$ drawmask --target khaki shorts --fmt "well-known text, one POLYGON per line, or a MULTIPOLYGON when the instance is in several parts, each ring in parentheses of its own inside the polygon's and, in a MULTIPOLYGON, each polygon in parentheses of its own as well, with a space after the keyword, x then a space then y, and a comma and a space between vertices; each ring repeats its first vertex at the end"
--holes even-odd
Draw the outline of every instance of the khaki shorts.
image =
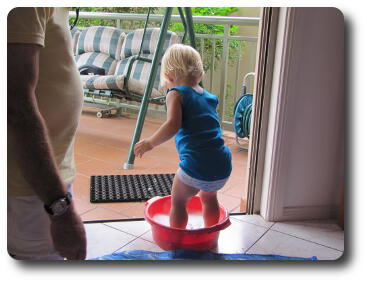
MULTIPOLYGON (((54 249, 50 232, 50 222, 49 217, 44 208, 43 202, 36 196, 32 196, 28 197, 7 197, 7 242, 8 252, 14 259, 33 260, 64 260, 54 249)), ((72 193, 72 185, 68 185, 68 191, 72 193)))

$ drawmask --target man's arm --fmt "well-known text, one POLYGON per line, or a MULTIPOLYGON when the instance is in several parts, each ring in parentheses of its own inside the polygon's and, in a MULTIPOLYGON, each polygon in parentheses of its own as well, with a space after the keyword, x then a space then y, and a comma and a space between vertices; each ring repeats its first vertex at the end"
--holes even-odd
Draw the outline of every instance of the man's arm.
POLYGON ((66 190, 59 176, 56 165, 49 142, 47 130, 43 119, 39 111, 35 94, 35 90, 38 79, 40 46, 33 44, 8 44, 8 84, 7 101, 8 119, 7 123, 9 132, 12 136, 17 148, 16 156, 12 157, 17 159, 22 173, 34 192, 43 202, 48 204, 66 194, 66 190))
MULTIPOLYGON (((39 111, 35 94, 35 89, 38 81, 39 67, 39 55, 41 47, 35 44, 14 44, 12 43, 8 45, 7 59, 8 63, 7 69, 8 83, 7 98, 8 124, 8 132, 11 136, 17 150, 11 158, 15 158, 20 168, 22 174, 34 192, 45 204, 49 204, 65 195, 66 191, 65 185, 60 178, 49 141, 47 130, 45 123, 39 111)), ((85 232, 80 217, 76 214, 73 203, 69 210, 64 214, 60 216, 50 217, 51 221, 51 232, 56 250, 62 255, 70 259, 84 259, 86 242, 85 237, 85 232)))

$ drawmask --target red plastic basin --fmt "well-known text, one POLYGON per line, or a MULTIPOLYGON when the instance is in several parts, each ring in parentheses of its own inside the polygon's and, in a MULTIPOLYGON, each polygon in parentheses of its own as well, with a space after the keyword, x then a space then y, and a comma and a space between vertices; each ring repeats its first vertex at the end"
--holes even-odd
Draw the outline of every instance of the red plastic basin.
MULTIPOLYGON (((151 224, 152 235, 154 240, 158 246, 165 250, 171 250, 186 249, 203 251, 201 250, 209 250, 216 247, 220 231, 226 228, 230 225, 229 214, 227 210, 220 204, 220 215, 218 223, 212 226, 206 228, 192 229, 185 229, 173 228, 165 225, 154 220, 155 215, 160 214, 169 215, 171 204, 171 195, 163 197, 154 197, 146 202, 145 213, 145 218, 147 222, 151 224)), ((187 206, 188 213, 201 213, 202 209, 202 204, 199 196, 194 196, 189 202, 187 206)))

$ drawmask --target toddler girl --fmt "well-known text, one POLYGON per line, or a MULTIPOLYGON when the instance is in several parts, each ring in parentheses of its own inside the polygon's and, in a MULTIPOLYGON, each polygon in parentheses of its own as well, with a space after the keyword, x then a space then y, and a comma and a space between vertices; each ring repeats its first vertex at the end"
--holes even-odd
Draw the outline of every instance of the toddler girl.
POLYGON ((190 199, 198 193, 202 202, 204 223, 206 227, 216 224, 219 219, 219 205, 216 192, 224 186, 232 170, 231 161, 231 154, 223 139, 218 115, 216 109, 218 102, 218 98, 201 87, 199 83, 202 79, 204 74, 202 62, 199 53, 191 46, 180 44, 173 44, 165 53, 162 59, 161 78, 169 89, 166 99, 167 111, 167 120, 152 136, 137 143, 134 148, 135 156, 142 157, 144 153, 175 136, 175 141, 180 160, 179 167, 174 179, 171 193, 172 197, 170 216, 170 226, 184 229, 189 221, 186 206, 190 199))

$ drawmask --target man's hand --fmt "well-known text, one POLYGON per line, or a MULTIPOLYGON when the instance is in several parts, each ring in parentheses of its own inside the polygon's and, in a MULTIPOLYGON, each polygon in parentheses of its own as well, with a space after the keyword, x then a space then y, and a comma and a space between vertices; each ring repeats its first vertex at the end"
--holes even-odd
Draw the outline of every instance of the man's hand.
POLYGON ((84 226, 79 215, 75 212, 74 204, 71 204, 68 211, 64 214, 60 216, 50 216, 51 221, 51 225, 50 229, 53 242, 55 248, 58 253, 69 260, 84 260, 86 256, 86 236, 84 226))
POLYGON ((149 140, 145 139, 144 139, 135 144, 134 149, 134 154, 139 157, 141 158, 145 152, 150 151, 148 150, 154 149, 149 140))

